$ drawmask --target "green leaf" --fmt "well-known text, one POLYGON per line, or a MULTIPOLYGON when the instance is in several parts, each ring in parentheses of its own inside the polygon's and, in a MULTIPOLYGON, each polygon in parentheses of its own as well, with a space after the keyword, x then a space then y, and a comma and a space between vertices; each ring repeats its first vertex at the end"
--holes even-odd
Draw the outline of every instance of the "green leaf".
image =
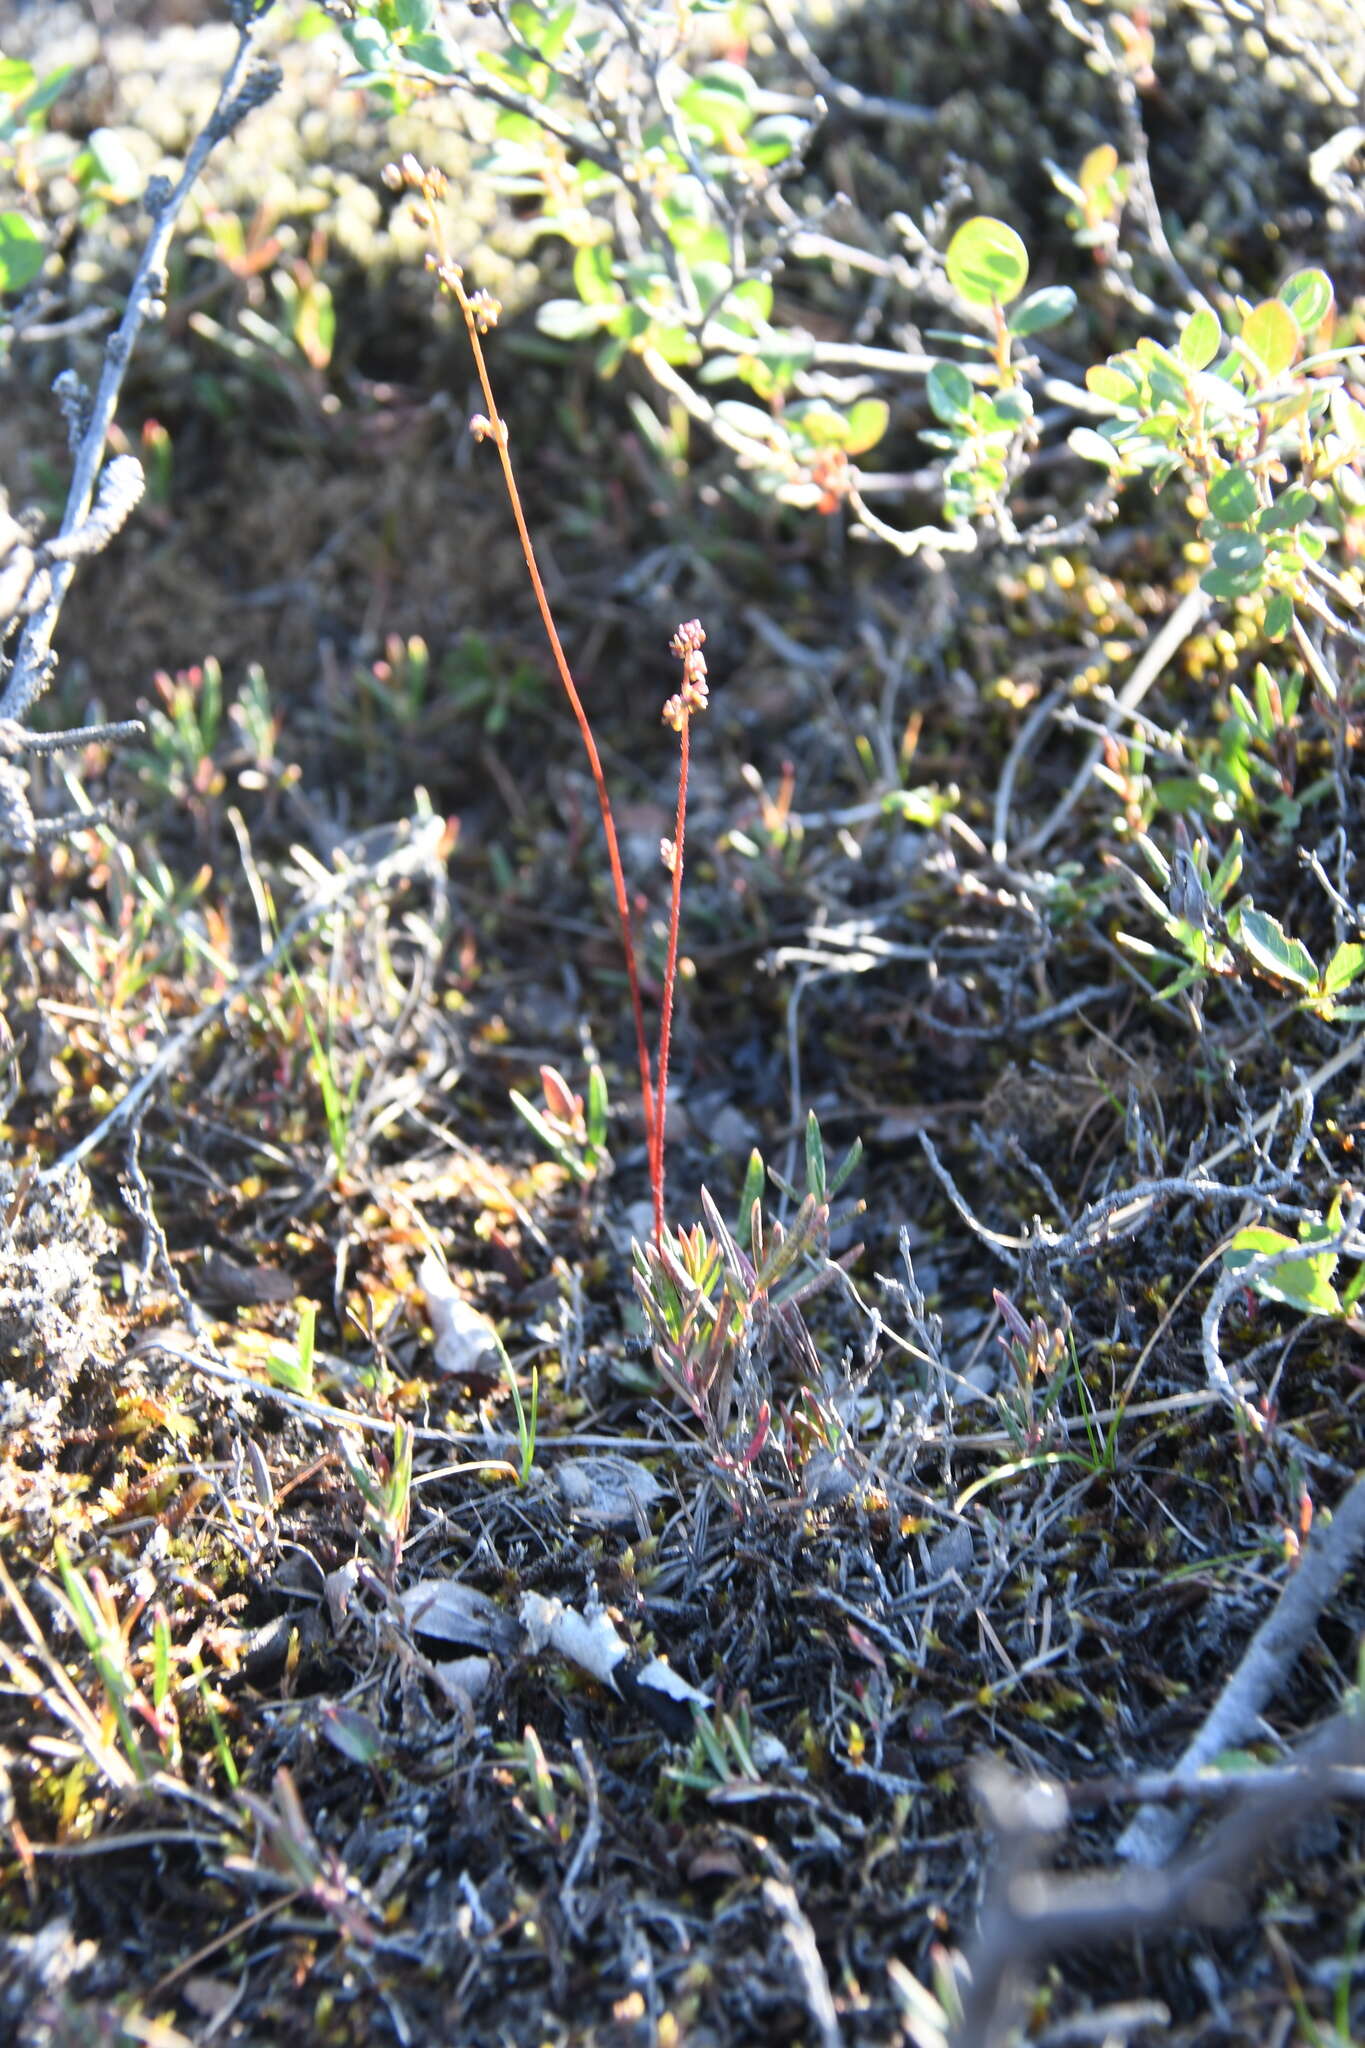
POLYGON ((1260 514, 1256 522, 1259 532, 1274 532, 1290 530, 1319 517, 1319 506, 1312 493, 1302 486, 1291 486, 1281 493, 1274 503, 1260 514))
POLYGON ((1077 455, 1086 460, 1099 463, 1111 471, 1119 472, 1127 470, 1128 464, 1125 456, 1115 445, 1102 434, 1088 427, 1076 427, 1068 434, 1068 444, 1077 455))
POLYGON ((1203 371, 1217 355, 1222 339, 1222 328, 1216 312, 1209 308, 1200 308, 1189 320, 1180 337, 1178 347, 1181 358, 1192 370, 1203 371))
POLYGON ((1191 411, 1191 396, 1187 374, 1163 361, 1155 361, 1148 367, 1148 379, 1153 397, 1158 402, 1173 406, 1187 417, 1191 411))
POLYGON ((1220 537, 1212 547, 1212 565, 1201 578, 1202 587, 1216 598, 1225 599, 1252 593, 1262 585, 1265 558, 1264 544, 1253 534, 1231 533, 1220 537))
POLYGON ((799 152, 809 132, 810 123, 802 117, 793 115, 775 115, 762 118, 750 128, 744 140, 744 156, 751 161, 768 168, 781 163, 799 152))
POLYGON ((589 1145, 594 1152, 600 1153, 605 1149, 608 1125, 609 1109, 607 1083, 602 1068, 595 1062, 589 1072, 586 1126, 589 1145))
POLYGON ((536 325, 541 332, 557 340, 572 342, 600 332, 603 327, 610 326, 620 308, 618 304, 585 304, 578 300, 552 299, 539 307, 536 314, 536 325))
MULTIPOLYGON (((1248 1284, 1262 1298, 1295 1308, 1306 1314, 1333 1316, 1341 1314, 1341 1302, 1330 1280, 1338 1259, 1331 1253, 1286 1260, 1268 1272, 1250 1274, 1248 1284)), ((1238 1233, 1224 1253, 1224 1266, 1236 1272, 1251 1266, 1257 1258, 1284 1254, 1298 1249, 1298 1242, 1266 1226, 1253 1226, 1238 1233)))
POLYGON ((1009 321, 1010 332, 1017 338, 1025 338, 1059 324, 1070 316, 1077 303, 1075 292, 1068 286, 1054 286, 1041 289, 1031 294, 1017 306, 1009 321))
POLYGON ((1276 591, 1271 596, 1266 606, 1264 621, 1264 632, 1269 639, 1277 641, 1283 639, 1292 629, 1294 616, 1292 599, 1286 591, 1276 591))
POLYGON ((828 1194, 831 1199, 840 1192, 860 1163, 863 1155, 863 1146, 861 1138, 855 1138, 828 1181, 828 1194))
POLYGON ((1353 941, 1344 943, 1338 947, 1323 971, 1321 985, 1324 995, 1335 995, 1347 989, 1365 973, 1365 945, 1353 941))
MULTIPOLYGON (((403 54, 412 63, 438 76, 447 77, 456 75, 460 68, 459 52, 440 28, 430 32, 413 35, 405 45, 403 54)), ((529 76, 525 82, 527 89, 537 98, 544 96, 529 76)))
POLYGON ((562 53, 572 33, 577 13, 577 0, 566 0, 566 4, 546 18, 538 39, 538 46, 541 52, 548 60, 553 61, 562 53))
POLYGON ((929 372, 926 381, 926 395, 931 409, 937 418, 948 424, 958 421, 969 410, 974 391, 972 383, 958 365, 947 362, 936 362, 929 372))
POLYGON ((614 277, 611 248, 609 242, 597 242, 580 248, 575 256, 573 268, 574 285, 585 305, 618 304, 622 295, 614 277))
POLYGON ((723 400, 715 407, 718 419, 749 439, 771 446, 782 432, 770 414, 739 400, 723 400))
POLYGON ((0 294, 21 293, 41 271, 46 253, 45 242, 34 225, 25 215, 15 212, 0 213, 0 294))
POLYGON ((1119 165, 1118 151, 1108 142, 1096 146, 1085 157, 1078 171, 1078 181, 1082 194, 1088 198, 1096 198, 1102 195, 1117 172, 1119 165))
POLYGON ((73 64, 63 64, 45 76, 40 83, 26 92, 22 104, 16 111, 23 120, 32 127, 37 116, 45 112, 59 97, 74 74, 75 68, 73 64))
POLYGON ((890 416, 890 408, 886 401, 876 398, 867 398, 856 401, 849 409, 846 415, 846 429, 842 441, 843 450, 850 456, 865 454, 885 436, 890 416))
POLYGON ((1239 829, 1234 833, 1230 843, 1209 883, 1208 896, 1215 906, 1221 906, 1226 896, 1241 875, 1243 864, 1244 840, 1239 829))
POLYGON ((1112 404, 1130 408, 1136 404, 1140 396, 1140 384, 1111 362, 1090 366, 1085 373, 1085 385, 1094 395, 1112 404))
POLYGON ((1318 969, 1311 955, 1301 942, 1287 935, 1276 919, 1247 905, 1241 905, 1229 916, 1229 932, 1235 943, 1239 944, 1264 971, 1278 979, 1287 981, 1306 991, 1314 987, 1319 981, 1318 969))
POLYGON ((1260 508, 1255 483, 1249 472, 1242 467, 1233 467, 1223 472, 1208 488, 1209 512, 1223 524, 1236 525, 1251 520, 1260 508))
MULTIPOLYGON (((540 124, 531 117, 508 109, 499 109, 494 124, 494 135, 500 141, 525 145, 536 153, 540 162, 544 163, 544 132, 540 124)), ((524 167, 524 159, 514 159, 520 167, 524 167)))
POLYGON ((12 100, 23 97, 36 81, 36 73, 33 67, 25 60, 0 56, 0 97, 12 100))
POLYGON ((1300 345, 1300 332, 1295 320, 1288 308, 1278 300, 1268 300, 1255 307, 1243 324, 1240 339, 1255 355, 1269 380, 1277 379, 1293 362, 1300 345))
POLYGON ((292 337, 310 366, 316 369, 325 369, 330 362, 335 339, 336 315, 332 292, 325 280, 316 277, 300 293, 294 309, 291 325, 292 337))
POLYGON ((985 393, 976 393, 972 408, 973 417, 987 430, 1012 434, 1021 425, 1033 416, 1032 401, 1027 391, 1020 388, 1000 392, 993 397, 985 393))
POLYGON ((827 1192, 827 1172, 821 1131, 815 1111, 811 1110, 808 1115, 805 1138, 806 1170, 806 1180, 809 1191, 816 1196, 817 1200, 823 1202, 827 1192))
POLYGON ((1314 333, 1331 312, 1334 300, 1333 284, 1326 273, 1319 269, 1311 268, 1294 273, 1280 288, 1278 298, 1289 310, 1301 334, 1306 336, 1314 333))
POLYGON ((741 1191, 738 1215, 739 1223, 736 1234, 742 1246, 747 1250, 752 1250, 751 1229, 753 1205, 762 1199, 766 1183, 765 1165, 760 1151, 756 1147, 751 1150, 741 1191))
POLYGON ((756 87, 749 73, 741 65, 721 63, 707 67, 678 96, 675 104, 688 123, 713 139, 720 140, 746 133, 753 120, 756 87))
POLYGON ((1021 237, 1006 224, 991 217, 977 216, 964 223, 953 236, 945 256, 949 282, 971 305, 1009 304, 1020 294, 1028 278, 1028 255, 1021 237))

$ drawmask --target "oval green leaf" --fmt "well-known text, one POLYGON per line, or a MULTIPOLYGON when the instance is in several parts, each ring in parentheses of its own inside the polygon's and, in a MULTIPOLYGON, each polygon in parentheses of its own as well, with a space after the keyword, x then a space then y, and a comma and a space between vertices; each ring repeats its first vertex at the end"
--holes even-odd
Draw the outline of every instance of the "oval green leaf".
POLYGON ((1365 972, 1365 945, 1354 941, 1340 944, 1325 968, 1322 980, 1325 994, 1336 995, 1353 985, 1365 972))
POLYGON ((1265 972, 1305 990, 1312 988, 1318 981, 1318 970, 1311 955, 1302 943, 1288 935, 1278 921, 1268 914, 1247 907, 1240 910, 1230 929, 1235 940, 1265 972))
POLYGON ((1305 1314, 1338 1315, 1342 1306, 1330 1278, 1338 1260, 1333 1253, 1294 1259, 1286 1255, 1300 1248, 1295 1241, 1266 1226, 1253 1226, 1238 1233, 1224 1254, 1224 1266, 1231 1270, 1244 1270, 1258 1258, 1279 1256, 1283 1263, 1259 1273, 1253 1270, 1249 1277, 1249 1285, 1262 1298, 1296 1308, 1305 1314))
POLYGON ((1258 529, 1263 532, 1278 532, 1289 531, 1316 518, 1319 511, 1317 501, 1304 486, 1291 486, 1282 492, 1275 502, 1261 513, 1257 521, 1258 529))
POLYGON ((1278 298, 1289 310, 1300 332, 1305 335, 1313 334, 1330 313, 1334 302, 1334 292, 1331 280, 1323 270, 1312 268, 1294 273, 1279 289, 1278 298))
POLYGON ((1220 537, 1213 545, 1211 566, 1201 578, 1202 587, 1212 596, 1223 599, 1249 594, 1259 589, 1263 579, 1265 556, 1264 544, 1254 534, 1232 533, 1220 537))
POLYGON ((1110 403, 1121 406, 1133 407, 1141 387, 1112 363, 1088 366, 1084 379, 1086 387, 1092 394, 1110 403))
POLYGON ((1292 363, 1299 349, 1300 331, 1290 310, 1278 300, 1268 300, 1255 307, 1244 322, 1240 339, 1252 351, 1270 380, 1278 378, 1292 363))
POLYGON ((973 385, 959 366, 946 362, 938 362, 931 368, 926 381, 926 395, 932 411, 939 420, 950 424, 960 419, 969 409, 973 394, 973 385))
POLYGON ((577 300, 553 299, 542 305, 536 312, 536 325, 541 332, 555 339, 568 342, 579 340, 596 333, 611 322, 620 309, 618 304, 585 304, 577 300))
POLYGON ((1077 427, 1068 434, 1068 444, 1074 453, 1085 460, 1099 463, 1108 470, 1119 472, 1127 468, 1125 457, 1115 445, 1101 434, 1087 427, 1077 427))
POLYGON ((1209 487, 1208 504, 1210 513, 1223 525, 1237 525, 1253 519, 1260 508, 1254 480, 1245 468, 1232 467, 1222 473, 1209 487))
POLYGON ((1273 641, 1282 640, 1292 628, 1294 615, 1292 599, 1287 591, 1276 591, 1271 596, 1266 606, 1264 620, 1264 630, 1266 637, 1273 641))
POLYGON ((945 256, 949 281, 965 300, 974 305, 1008 304, 1018 297, 1027 281, 1029 265, 1026 247, 1018 234, 1003 221, 980 215, 965 222, 953 236, 945 256))
POLYGON ((1216 312, 1209 308, 1200 308, 1191 318, 1182 332, 1178 346, 1181 359, 1192 369, 1198 371, 1205 369, 1216 357, 1222 338, 1222 328, 1216 312))
POLYGON ((1057 325, 1069 317, 1077 302, 1075 293, 1069 286, 1051 286, 1032 293, 1017 306, 1009 322, 1011 334, 1023 339, 1057 325))
POLYGON ((882 439, 889 423, 890 408, 886 401, 878 398, 866 398, 857 401, 848 409, 842 445, 847 455, 854 456, 866 453, 882 439))
POLYGON ((24 291, 42 269, 46 251, 43 239, 34 225, 25 215, 15 212, 0 213, 0 294, 12 294, 24 291))

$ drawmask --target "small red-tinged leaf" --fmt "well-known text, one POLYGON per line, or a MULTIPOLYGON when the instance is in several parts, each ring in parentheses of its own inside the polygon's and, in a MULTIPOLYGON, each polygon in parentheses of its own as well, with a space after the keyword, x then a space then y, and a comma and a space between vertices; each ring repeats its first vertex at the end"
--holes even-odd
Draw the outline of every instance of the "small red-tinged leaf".
POLYGON ((737 1462, 741 1469, 746 1469, 752 1465, 761 1453, 769 1433, 771 1413, 769 1404, 765 1400, 760 1407, 757 1424, 749 1442, 738 1458, 737 1462))
POLYGON ((320 1718, 321 1731, 334 1748, 351 1761, 366 1766, 378 1764, 385 1754, 386 1744, 376 1724, 366 1715, 357 1710, 333 1704, 322 1707, 320 1718))
POLYGON ((575 1124, 583 1109, 582 1099, 574 1093, 558 1070, 549 1065, 542 1065, 539 1071, 546 1107, 551 1115, 570 1125, 575 1124))
POLYGON ((850 1623, 847 1631, 849 1643, 854 1650, 877 1669, 884 1673, 887 1669, 885 1656, 876 1643, 854 1624, 850 1623))

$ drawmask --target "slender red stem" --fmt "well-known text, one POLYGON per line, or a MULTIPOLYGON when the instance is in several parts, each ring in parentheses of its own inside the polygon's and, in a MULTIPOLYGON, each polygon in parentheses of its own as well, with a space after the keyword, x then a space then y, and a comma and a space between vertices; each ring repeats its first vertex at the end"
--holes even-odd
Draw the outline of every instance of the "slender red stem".
POLYGON ((690 746, 690 715, 684 704, 679 729, 680 753, 678 792, 672 866, 672 884, 667 951, 662 993, 653 1143, 650 1172, 654 1209, 654 1235, 656 1243, 661 1242, 664 1225, 666 1102, 681 909, 690 746))
POLYGON ((559 677, 578 726, 597 792, 623 946, 634 1023, 657 1237, 662 1209, 662 1144, 654 1095, 627 890, 607 783, 591 725, 575 684, 544 589, 508 449, 507 430, 496 404, 480 338, 476 315, 457 269, 449 260, 439 242, 441 279, 456 297, 464 317, 487 412, 490 436, 496 445, 508 497, 539 612, 559 677))

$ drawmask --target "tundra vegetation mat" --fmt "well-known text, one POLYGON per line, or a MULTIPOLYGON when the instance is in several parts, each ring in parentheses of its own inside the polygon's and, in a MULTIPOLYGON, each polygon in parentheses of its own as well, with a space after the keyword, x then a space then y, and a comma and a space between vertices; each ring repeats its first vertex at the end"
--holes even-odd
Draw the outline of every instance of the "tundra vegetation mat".
POLYGON ((1362 553, 1365 549, 1365 35, 1354 0, 703 7, 230 6, 90 3, 12 8, 0 57, 0 516, 3 1146, 0 1169, 0 2033, 19 2044, 606 2044, 1341 2043, 1361 2038, 1362 1275, 1362 553), (536 613, 460 311, 427 266, 453 253, 503 311, 483 341, 550 601, 613 791, 647 1033, 674 1002, 662 1238, 657 1070, 642 1077, 593 780, 536 613), (205 134, 213 144, 158 266, 107 440, 93 394, 179 166, 205 134), (727 329, 694 303, 719 259, 702 198, 761 253, 727 329), (51 547, 92 420, 112 478, 76 546, 51 547), (11 701, 46 604, 76 558, 42 689, 11 701), (624 157, 672 182, 597 189, 624 157), (692 709, 684 865, 674 806, 692 709), (670 959, 670 868, 681 871, 681 957, 670 959))

